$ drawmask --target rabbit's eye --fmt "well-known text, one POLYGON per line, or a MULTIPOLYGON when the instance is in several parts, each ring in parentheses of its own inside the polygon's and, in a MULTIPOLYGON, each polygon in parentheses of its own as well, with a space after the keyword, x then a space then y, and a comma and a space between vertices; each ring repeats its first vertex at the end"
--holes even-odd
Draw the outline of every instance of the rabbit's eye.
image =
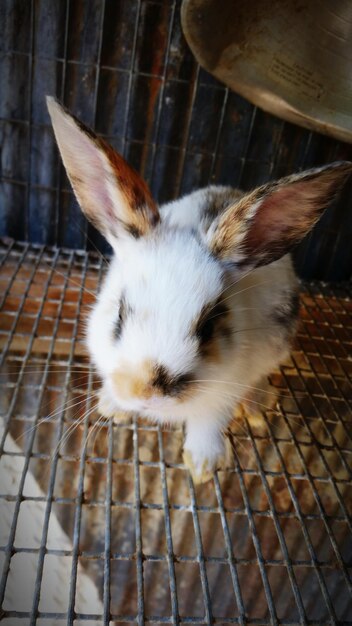
POLYGON ((120 310, 118 318, 115 323, 113 333, 114 339, 116 340, 120 338, 122 330, 123 319, 120 310))
POLYGON ((117 340, 120 338, 122 332, 123 324, 125 320, 126 314, 126 308, 127 310, 126 304, 124 298, 122 298, 120 303, 119 314, 117 319, 114 325, 113 334, 114 339, 117 340))
POLYGON ((200 318, 197 324, 196 330, 196 334, 201 344, 208 342, 213 337, 215 325, 214 320, 211 316, 211 313, 208 314, 210 315, 203 318, 200 318))
POLYGON ((228 313, 228 309, 220 302, 213 305, 208 305, 201 313, 195 328, 195 333, 199 341, 201 346, 203 346, 213 339, 216 330, 224 319, 228 313))

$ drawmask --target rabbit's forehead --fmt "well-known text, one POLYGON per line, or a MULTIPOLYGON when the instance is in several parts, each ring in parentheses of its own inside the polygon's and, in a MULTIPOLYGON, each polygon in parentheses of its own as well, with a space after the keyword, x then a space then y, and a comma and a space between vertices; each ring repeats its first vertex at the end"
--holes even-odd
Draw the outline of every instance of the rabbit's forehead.
POLYGON ((146 305, 150 308, 160 307, 161 303, 177 306, 189 309, 191 315, 193 308, 195 312, 205 304, 217 297, 222 288, 223 274, 220 264, 214 259, 208 253, 197 240, 175 234, 173 236, 163 237, 153 242, 146 241, 136 248, 135 253, 128 263, 124 263, 124 279, 126 296, 130 302, 131 306, 138 306, 146 305))

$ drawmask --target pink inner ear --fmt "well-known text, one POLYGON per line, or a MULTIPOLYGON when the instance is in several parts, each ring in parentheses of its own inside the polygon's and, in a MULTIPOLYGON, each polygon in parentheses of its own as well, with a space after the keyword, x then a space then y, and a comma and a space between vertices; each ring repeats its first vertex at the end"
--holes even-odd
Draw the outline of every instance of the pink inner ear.
POLYGON ((284 227, 285 230, 291 222, 292 218, 291 212, 293 207, 292 198, 292 191, 288 189, 284 189, 274 193, 264 200, 258 209, 257 213, 253 221, 253 225, 250 231, 251 235, 257 238, 258 242, 264 238, 266 242, 276 239, 278 234, 284 227))
POLYGON ((112 226, 116 220, 111 199, 106 184, 108 176, 102 157, 99 152, 99 149, 93 140, 77 129, 77 133, 71 133, 71 141, 67 146, 63 156, 66 168, 74 189, 79 199, 90 218, 100 222, 107 222, 107 225, 112 226))
POLYGON ((146 184, 140 177, 113 148, 99 138, 88 128, 69 114, 56 103, 49 99, 48 105, 57 141, 66 170, 80 205, 87 217, 109 240, 121 236, 138 237, 147 233, 159 220, 159 212, 146 184))
POLYGON ((311 170, 284 178, 279 181, 261 187, 244 196, 236 203, 228 208, 210 232, 210 245, 212 252, 224 259, 231 259, 242 266, 248 265, 254 267, 272 262, 285 254, 309 232, 352 170, 352 162, 338 162, 328 166, 311 170))
POLYGON ((255 213, 245 240, 246 249, 251 252, 269 250, 272 244, 275 248, 289 246, 293 244, 309 230, 317 218, 317 209, 321 207, 317 197, 317 183, 312 181, 309 185, 305 182, 299 182, 279 188, 268 195, 262 202, 255 213))

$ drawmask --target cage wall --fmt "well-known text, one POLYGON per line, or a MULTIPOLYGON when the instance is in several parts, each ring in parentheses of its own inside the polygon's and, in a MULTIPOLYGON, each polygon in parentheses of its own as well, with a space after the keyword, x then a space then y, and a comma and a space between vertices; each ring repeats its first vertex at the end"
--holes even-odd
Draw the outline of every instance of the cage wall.
MULTIPOLYGON (((180 25, 180 0, 139 1, 115 0, 62 0, 54 3, 49 0, 3 0, 0 5, 1 84, 0 105, 1 184, 0 191, 0 234, 22 240, 74 248, 98 248, 107 252, 107 245, 81 215, 58 157, 45 103, 45 94, 55 95, 75 114, 118 149, 149 183, 156 199, 161 203, 210 183, 228 184, 246 189, 298 170, 324 164, 339 159, 352 159, 352 146, 282 121, 262 111, 228 89, 199 67, 186 44, 180 25)), ((350 278, 352 266, 351 221, 352 184, 350 180, 337 203, 331 206, 313 233, 301 244, 296 253, 297 268, 304 277, 337 280, 350 278)))
MULTIPOLYGON (((86 317, 106 271, 104 258, 90 248, 107 249, 103 240, 81 215, 58 157, 45 105, 45 94, 55 94, 66 106, 114 145, 145 177, 160 203, 212 181, 248 188, 297 170, 352 156, 352 147, 276 119, 235 95, 197 66, 186 44, 180 26, 180 1, 94 0, 0 0, 1 87, 0 91, 1 167, 0 234, 19 240, 0 240, 0 626, 25 626, 142 624, 235 624, 251 626, 352 625, 352 283, 336 285, 307 282, 302 285, 299 330, 289 360, 270 378, 280 397, 277 408, 264 411, 261 424, 246 418, 231 425, 234 466, 222 468, 206 485, 195 486, 182 460, 183 433, 139 420, 101 421, 94 399, 100 383, 83 347, 86 317)), ((351 180, 337 203, 329 209, 315 231, 297 250, 296 260, 303 276, 338 280, 351 277, 351 180)))

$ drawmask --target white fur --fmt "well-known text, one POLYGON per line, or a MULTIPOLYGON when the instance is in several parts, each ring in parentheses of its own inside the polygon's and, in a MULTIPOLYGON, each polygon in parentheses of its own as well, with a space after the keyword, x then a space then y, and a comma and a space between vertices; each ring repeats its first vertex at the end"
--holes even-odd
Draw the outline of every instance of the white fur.
POLYGON ((202 212, 206 203, 207 194, 211 191, 221 192, 230 188, 223 186, 217 186, 213 185, 206 188, 200 189, 193 192, 185 197, 175 200, 164 205, 159 209, 162 216, 163 222, 174 228, 198 229, 201 219, 202 212))
POLYGON ((49 97, 48 106, 61 154, 83 212, 95 223, 114 248, 116 255, 88 323, 88 347, 103 380, 100 405, 104 413, 111 415, 121 411, 134 411, 158 421, 184 421, 187 427, 186 451, 195 475, 209 474, 222 450, 221 432, 231 417, 234 406, 261 380, 286 356, 295 323, 292 297, 298 288, 289 256, 246 274, 244 270, 281 255, 314 225, 327 201, 351 171, 352 163, 339 162, 282 179, 279 184, 261 187, 236 214, 236 203, 243 195, 242 191, 212 186, 161 207, 159 222, 156 208, 144 184, 118 154, 124 175, 115 166, 103 144, 49 97), (194 327, 203 307, 215 301, 221 294, 231 309, 233 337, 219 336, 211 360, 200 356, 194 327), (149 397, 153 388, 150 378, 159 370, 167 369, 174 377, 192 374, 198 387, 184 396, 149 397), (129 309, 120 338, 114 338, 114 329, 119 316, 119 305, 122 297, 129 309), (216 260, 209 252, 209 248, 227 261, 216 260), (147 230, 148 234, 136 240, 147 230))
MULTIPOLYGON (((188 332, 203 305, 215 298, 221 289, 222 283, 221 271, 217 263, 188 232, 182 229, 176 231, 159 227, 152 236, 131 241, 128 249, 124 246, 122 255, 120 249, 111 267, 88 326, 88 347, 102 376, 107 379, 114 373, 117 364, 121 362, 136 370, 147 360, 162 364, 176 375, 190 371, 197 356, 197 340, 188 332), (122 293, 135 313, 127 318, 121 340, 112 342, 113 325, 117 318, 119 301, 122 293)), ((172 401, 170 410, 165 414, 160 406, 160 418, 173 419, 179 416, 179 407, 172 401)), ((130 403, 118 408, 129 410, 142 410, 140 401, 131 399, 130 403)))
POLYGON ((209 254, 194 232, 198 222, 206 191, 202 190, 161 208, 161 223, 150 236, 116 245, 116 256, 112 263, 103 287, 89 321, 87 338, 89 350, 104 381, 104 403, 110 405, 110 411, 132 411, 161 422, 185 422, 187 431, 185 447, 191 452, 196 468, 200 473, 205 460, 211 468, 223 451, 221 433, 231 417, 236 404, 263 376, 267 376, 288 353, 288 344, 284 328, 270 317, 290 290, 295 289, 296 281, 289 255, 246 276, 227 275, 227 280, 235 283, 228 290, 223 283, 223 266, 209 254), (112 375, 120 362, 136 372, 145 360, 161 363, 177 375, 192 370, 199 381, 200 390, 182 403, 175 398, 152 398, 148 400, 119 398, 112 384, 112 375), (220 363, 210 363, 202 360, 197 353, 197 341, 188 330, 205 304, 214 300, 225 287, 223 297, 231 308, 235 342, 231 350, 228 345, 223 347, 220 363), (119 302, 122 292, 135 314, 127 318, 121 338, 117 341, 113 341, 113 328, 118 316, 119 302))

